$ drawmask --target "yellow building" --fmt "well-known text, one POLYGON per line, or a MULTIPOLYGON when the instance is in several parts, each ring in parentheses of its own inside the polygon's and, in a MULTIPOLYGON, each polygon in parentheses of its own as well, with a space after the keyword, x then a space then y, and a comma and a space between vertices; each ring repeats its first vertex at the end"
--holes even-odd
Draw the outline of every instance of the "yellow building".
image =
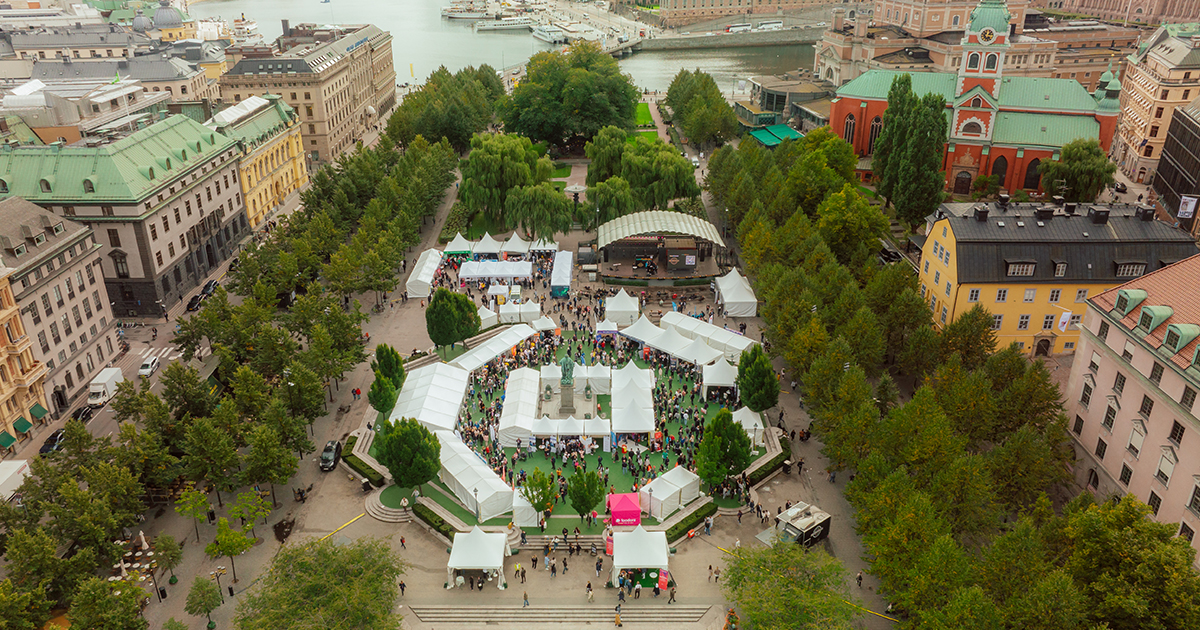
POLYGON ((197 35, 197 25, 195 21, 180 10, 170 4, 170 0, 159 0, 159 6, 156 10, 153 19, 153 27, 158 30, 160 39, 165 42, 171 42, 189 39, 195 39, 197 35))
POLYGON ((308 180, 306 157, 296 112, 277 95, 252 96, 221 112, 205 123, 208 127, 238 141, 242 151, 239 161, 241 185, 250 226, 255 227, 262 222, 268 213, 282 204, 287 195, 305 185, 308 180))
POLYGON ((44 381, 47 371, 46 365, 34 359, 32 349, 32 340, 25 330, 9 280, 13 269, 0 267, 0 325, 3 329, 0 343, 3 347, 3 357, 0 361, 0 447, 6 455, 12 452, 16 443, 29 437, 34 422, 44 421, 48 413, 48 406, 45 398, 44 381))
POLYGON ((1086 300, 1102 291, 1197 253, 1195 242, 1188 234, 1153 219, 1153 211, 1130 205, 1072 204, 1050 205, 1001 203, 944 203, 938 212, 928 218, 919 266, 920 293, 932 309, 935 325, 942 327, 978 304, 991 312, 999 347, 1016 342, 1023 351, 1039 355, 1073 352, 1079 335, 1078 326, 1086 310, 1086 300))

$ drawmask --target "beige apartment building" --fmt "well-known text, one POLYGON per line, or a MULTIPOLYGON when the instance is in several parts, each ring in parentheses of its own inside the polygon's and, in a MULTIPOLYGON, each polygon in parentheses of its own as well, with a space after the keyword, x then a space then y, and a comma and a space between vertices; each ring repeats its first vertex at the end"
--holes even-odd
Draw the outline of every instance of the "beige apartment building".
MULTIPOLYGON (((43 385, 47 370, 46 365, 35 359, 32 353, 32 342, 22 323, 16 300, 9 282, 13 269, 0 267, 0 327, 4 331, 0 338, 3 354, 0 360, 0 451, 6 456, 12 453, 17 442, 30 439, 34 423, 44 423, 49 412, 43 385)), ((5 258, 7 262, 9 252, 5 251, 5 258)))
POLYGON ((1145 41, 1136 53, 1129 55, 1126 60, 1126 74, 1120 98, 1121 115, 1112 157, 1124 174, 1139 183, 1153 182, 1174 110, 1187 105, 1200 94, 1200 23, 1165 24, 1145 41))
POLYGON ((1165 23, 1194 21, 1200 17, 1200 0, 1036 0, 1035 6, 1071 13, 1092 16, 1105 20, 1152 25, 1165 23))
POLYGON ((118 339, 102 272, 102 247, 90 227, 58 216, 24 199, 11 197, 0 201, 0 215, 5 219, 0 225, 0 261, 12 270, 9 280, 26 332, 33 340, 32 349, 35 360, 44 363, 48 371, 45 381, 45 399, 50 402, 49 408, 56 413, 64 412, 76 398, 87 391, 88 384, 117 352, 118 339))
POLYGON ((61 27, 29 29, 11 32, 7 36, 16 58, 43 60, 68 59, 73 61, 86 62, 126 58, 144 50, 149 50, 151 42, 145 35, 130 32, 119 26, 106 24, 79 24, 61 27))
POLYGON ((253 96, 269 93, 280 94, 297 113, 306 154, 315 167, 333 162, 340 155, 351 150, 367 131, 380 123, 395 104, 395 77, 390 34, 372 25, 320 26, 306 23, 290 28, 285 21, 283 35, 277 40, 275 49, 243 49, 239 60, 220 80, 221 96, 228 103, 236 103, 253 96))

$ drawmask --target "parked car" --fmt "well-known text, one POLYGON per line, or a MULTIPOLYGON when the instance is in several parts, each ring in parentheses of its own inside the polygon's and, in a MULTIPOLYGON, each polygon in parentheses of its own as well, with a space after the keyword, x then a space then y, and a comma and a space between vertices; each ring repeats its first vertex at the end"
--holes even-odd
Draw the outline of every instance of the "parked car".
POLYGON ((337 440, 330 440, 326 445, 321 453, 319 466, 321 471, 331 471, 336 467, 340 459, 342 448, 341 442, 337 440))
POLYGON ((1118 193, 1126 193, 1128 190, 1127 186, 1125 183, 1118 181, 1113 186, 1114 190, 1118 193))
POLYGON ((207 282, 200 293, 206 297, 211 295, 219 285, 218 281, 214 279, 207 282))
POLYGON ((206 295, 200 293, 193 296, 189 301, 187 305, 186 310, 190 312, 199 310, 204 299, 206 295))
POLYGON ((64 429, 58 429, 47 437, 39 451, 39 454, 44 455, 55 452, 61 449, 65 433, 64 429))
POLYGON ((89 406, 83 406, 73 411, 71 419, 86 423, 92 418, 94 412, 89 406))
POLYGON ((692 159, 691 157, 691 162, 694 168, 699 168, 700 166, 700 162, 698 158, 694 157, 692 159))
POLYGON ((149 377, 153 375, 160 365, 159 357, 150 357, 140 366, 138 373, 139 377, 149 377))

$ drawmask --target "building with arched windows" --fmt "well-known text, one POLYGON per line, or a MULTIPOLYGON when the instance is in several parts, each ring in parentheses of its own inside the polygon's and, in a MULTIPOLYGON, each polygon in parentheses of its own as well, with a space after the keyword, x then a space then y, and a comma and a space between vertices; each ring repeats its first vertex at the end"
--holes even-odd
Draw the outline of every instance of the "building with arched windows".
MULTIPOLYGON (((958 194, 970 194, 973 181, 982 176, 996 176, 1002 190, 1039 189, 1040 183, 1039 166, 1047 160, 1057 160, 1062 146, 1077 139, 1098 139, 1103 150, 1109 151, 1117 125, 1120 85, 1110 70, 1105 72, 1095 93, 1090 95, 1076 80, 1004 75, 1009 38, 1011 14, 1002 0, 983 0, 973 11, 961 43, 963 53, 958 72, 910 72, 913 90, 917 95, 938 94, 945 98, 949 137, 945 149, 944 165, 948 189, 958 194)), ((881 130, 892 80, 903 72, 871 69, 839 88, 830 111, 830 126, 864 158, 872 155, 881 130)), ((865 180, 870 177, 869 160, 862 160, 860 175, 865 180)))

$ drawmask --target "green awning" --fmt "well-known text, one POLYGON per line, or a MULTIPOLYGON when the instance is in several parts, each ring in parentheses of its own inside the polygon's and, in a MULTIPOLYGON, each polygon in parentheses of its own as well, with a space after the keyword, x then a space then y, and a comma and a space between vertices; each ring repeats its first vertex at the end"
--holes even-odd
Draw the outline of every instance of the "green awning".
POLYGON ((8 448, 12 446, 16 441, 14 437, 6 431, 0 431, 0 448, 8 448))
POLYGON ((32 424, 28 420, 23 417, 19 417, 14 423, 14 428, 17 432, 22 433, 26 433, 32 428, 32 424))
POLYGON ((41 406, 40 403, 35 403, 35 405, 30 409, 30 413, 37 419, 41 419, 49 413, 47 409, 41 406))
POLYGON ((750 135, 766 147, 772 147, 778 145, 781 141, 775 136, 764 129, 757 129, 749 132, 750 135))
POLYGON ((771 134, 783 140, 788 139, 800 139, 804 137, 804 135, 798 132, 786 124, 780 124, 778 125, 773 125, 766 128, 771 134))

